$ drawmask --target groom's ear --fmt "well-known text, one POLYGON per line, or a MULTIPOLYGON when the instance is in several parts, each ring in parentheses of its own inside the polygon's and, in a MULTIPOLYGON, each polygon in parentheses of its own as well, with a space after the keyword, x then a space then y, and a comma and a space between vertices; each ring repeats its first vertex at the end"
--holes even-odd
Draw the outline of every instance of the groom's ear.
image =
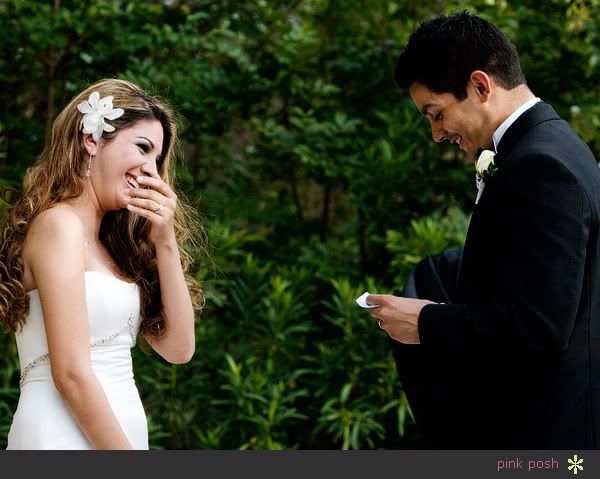
POLYGON ((491 96, 492 90, 492 82, 488 74, 483 71, 479 70, 474 70, 471 74, 469 78, 469 86, 471 86, 482 102, 487 102, 491 96))

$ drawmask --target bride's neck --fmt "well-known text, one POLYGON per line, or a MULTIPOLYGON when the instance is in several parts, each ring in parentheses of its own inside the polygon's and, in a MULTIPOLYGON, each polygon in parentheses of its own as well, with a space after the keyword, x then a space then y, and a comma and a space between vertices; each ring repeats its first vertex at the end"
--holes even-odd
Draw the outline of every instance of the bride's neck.
POLYGON ((98 240, 99 234, 100 226, 105 213, 100 208, 97 199, 86 191, 78 197, 66 201, 74 210, 80 219, 84 228, 84 235, 89 240, 98 240))

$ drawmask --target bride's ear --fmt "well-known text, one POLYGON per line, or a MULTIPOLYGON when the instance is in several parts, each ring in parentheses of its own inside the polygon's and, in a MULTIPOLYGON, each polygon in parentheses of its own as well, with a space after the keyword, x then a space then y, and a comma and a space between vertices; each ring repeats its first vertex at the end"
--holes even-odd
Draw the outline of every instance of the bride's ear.
POLYGON ((92 134, 83 133, 82 142, 85 149, 88 155, 94 156, 97 154, 98 150, 98 141, 93 138, 92 134))

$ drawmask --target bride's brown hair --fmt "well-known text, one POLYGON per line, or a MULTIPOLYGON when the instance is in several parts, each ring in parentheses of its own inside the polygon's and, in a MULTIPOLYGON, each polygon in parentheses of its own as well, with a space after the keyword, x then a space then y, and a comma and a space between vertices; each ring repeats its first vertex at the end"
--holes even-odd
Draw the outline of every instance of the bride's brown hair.
MULTIPOLYGON (((161 123, 164 135, 162 152, 157 162, 158 173, 163 181, 173 188, 177 142, 177 126, 173 114, 167 105, 130 82, 116 79, 104 79, 92 85, 71 100, 54 122, 51 136, 37 162, 26 171, 22 191, 8 209, 0 236, 0 322, 4 322, 8 331, 16 332, 24 325, 29 305, 23 283, 24 266, 21 255, 24 240, 33 219, 40 213, 66 200, 78 197, 83 193, 87 163, 87 155, 83 145, 80 124, 82 116, 76 106, 97 90, 101 97, 113 96, 113 107, 124 109, 124 114, 117 119, 108 121, 116 128, 112 133, 104 132, 102 137, 108 141, 121 130, 143 120, 157 120, 161 123)), ((166 325, 163 316, 155 251, 149 239, 150 222, 123 209, 106 213, 100 226, 100 238, 125 274, 140 286, 142 322, 140 332, 144 337, 158 337, 166 331, 166 325)), ((179 194, 174 223, 183 268, 195 311, 199 310, 203 301, 203 292, 188 271, 194 257, 183 247, 186 245, 197 251, 203 249, 202 228, 193 210, 179 194)))

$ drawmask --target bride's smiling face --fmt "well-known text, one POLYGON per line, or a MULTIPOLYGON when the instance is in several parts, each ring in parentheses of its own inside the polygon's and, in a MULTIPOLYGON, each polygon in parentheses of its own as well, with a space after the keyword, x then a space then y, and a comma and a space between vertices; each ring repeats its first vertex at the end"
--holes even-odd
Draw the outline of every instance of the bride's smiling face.
MULTIPOLYGON (((96 144, 93 154, 90 177, 92 188, 101 209, 107 211, 125 208, 126 206, 123 200, 123 194, 126 190, 137 187, 136 177, 141 176, 148 176, 158 173, 158 163, 162 149, 164 133, 161 123, 157 120, 143 120, 117 132, 111 140, 101 138, 96 144)), ((86 138, 83 142, 91 142, 90 138, 86 138)))

